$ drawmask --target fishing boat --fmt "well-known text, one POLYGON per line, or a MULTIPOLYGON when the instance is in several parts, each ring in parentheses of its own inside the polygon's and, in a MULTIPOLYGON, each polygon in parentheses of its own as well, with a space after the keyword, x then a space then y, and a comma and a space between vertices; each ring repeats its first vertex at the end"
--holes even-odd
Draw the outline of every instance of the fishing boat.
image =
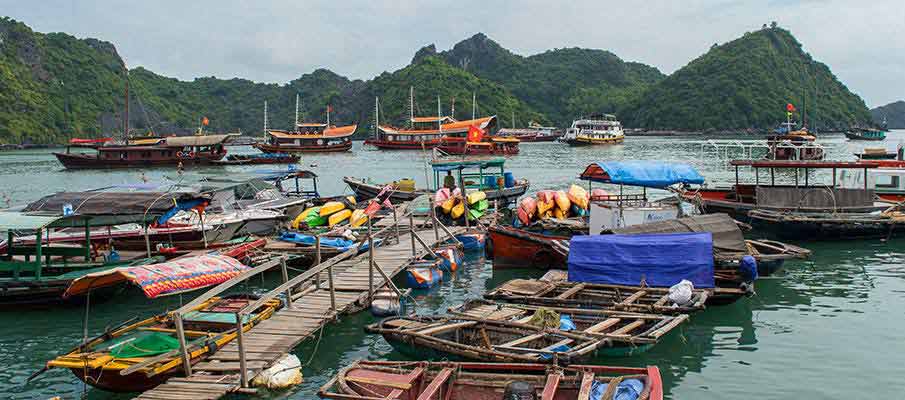
POLYGON ((412 316, 408 317, 390 317, 364 328, 368 333, 380 333, 397 350, 410 356, 423 357, 439 360, 453 358, 482 361, 501 362, 557 363, 566 364, 579 361, 595 354, 597 349, 607 345, 607 339, 586 334, 505 321, 461 318, 446 318, 427 316, 412 316))
POLYGON ((857 129, 844 132, 846 137, 851 140, 866 141, 880 141, 885 140, 887 132, 883 130, 879 129, 873 129, 868 128, 864 129, 857 129))
POLYGON ((294 164, 300 162, 300 158, 297 154, 274 153, 264 153, 260 154, 250 154, 228 155, 225 160, 219 160, 212 163, 217 165, 248 165, 271 164, 294 164))
POLYGON ((627 356, 639 354, 648 350, 663 336, 680 325, 688 319, 687 315, 644 314, 609 310, 597 310, 577 308, 548 307, 499 303, 478 299, 474 299, 448 309, 454 316, 482 320, 492 320, 509 321, 523 324, 538 325, 570 331, 590 336, 597 336, 607 339, 606 346, 598 349, 596 353, 610 356, 627 356))
MULTIPOLYGON (((484 191, 487 200, 491 203, 507 204, 525 193, 529 186, 529 182, 525 179, 516 180, 511 173, 505 170, 505 158, 492 158, 483 160, 435 160, 431 162, 433 173, 433 183, 429 189, 401 188, 392 191, 389 198, 394 204, 411 201, 420 196, 432 194, 441 187, 457 186, 464 182, 468 191, 484 191), (457 176, 453 176, 453 172, 457 172, 457 176)), ((342 179, 355 193, 358 200, 375 198, 387 185, 371 183, 366 180, 347 176, 342 179)))
POLYGON ((515 279, 503 283, 494 289, 484 294, 485 299, 514 303, 551 307, 608 309, 643 313, 686 314, 703 310, 708 302, 712 302, 714 296, 730 296, 736 298, 742 297, 745 293, 737 289, 725 289, 721 288, 709 289, 695 288, 687 302, 680 305, 669 299, 669 288, 663 288, 561 281, 552 282, 534 279, 515 279))
POLYGON ((493 269, 526 268, 551 269, 565 267, 568 259, 568 242, 572 236, 550 235, 504 225, 494 224, 487 228, 488 238, 487 251, 488 255, 493 261, 493 269))
MULTIPOLYGON (((89 193, 48 196, 30 204, 18 211, 0 211, 0 231, 6 231, 6 240, 0 243, 0 305, 60 303, 64 301, 61 295, 73 280, 85 275, 123 266, 143 265, 161 261, 150 256, 150 244, 143 251, 131 253, 110 248, 108 239, 93 238, 91 234, 105 228, 122 224, 138 224, 147 225, 154 222, 166 222, 170 215, 181 208, 205 204, 210 199, 196 195, 183 193, 89 193), (32 234, 34 239, 26 240, 32 234)), ((137 229, 132 234, 140 234, 141 230, 137 229)))
POLYGON ((343 152, 348 151, 353 147, 351 138, 357 128, 357 125, 337 126, 326 123, 299 123, 294 131, 266 130, 264 141, 252 146, 266 153, 308 153, 331 152, 343 152))
POLYGON ((678 191, 681 197, 708 213, 724 213, 741 222, 749 222, 748 213, 754 209, 847 213, 852 212, 880 212, 905 199, 901 190, 892 181, 892 177, 887 177, 888 182, 877 185, 875 180, 863 178, 880 172, 881 161, 793 161, 771 160, 734 160, 729 163, 735 167, 735 183, 730 187, 710 187, 684 188, 678 191), (743 182, 740 177, 740 167, 751 167, 754 173, 754 182, 743 182), (816 175, 818 171, 831 172, 830 182, 812 181, 811 174, 816 175), (767 170, 770 174, 765 180, 760 170, 767 170))
POLYGON ((194 136, 171 136, 156 140, 153 144, 107 144, 90 148, 82 147, 84 149, 92 149, 91 153, 82 152, 76 153, 72 152, 72 146, 67 146, 65 153, 53 153, 63 166, 68 169, 142 168, 162 166, 184 166, 209 165, 224 158, 227 152, 224 146, 233 135, 196 135, 194 136))
POLYGON ((895 152, 886 150, 885 148, 865 148, 859 153, 853 153, 859 160, 896 160, 899 156, 901 148, 895 152))
MULTIPOLYGON (((138 392, 148 390, 183 372, 183 362, 179 353, 179 345, 172 315, 162 314, 137 322, 130 320, 95 337, 47 363, 47 368, 66 368, 86 383, 103 390, 115 392, 138 392), (130 374, 122 374, 131 368, 130 374)), ((236 339, 236 312, 256 300, 256 296, 240 294, 209 299, 182 316, 186 338, 190 344, 187 349, 191 364, 196 367, 217 350, 236 339)), ((247 330, 260 322, 269 318, 280 305, 280 300, 270 300, 258 309, 248 314, 243 322, 243 329, 247 330)))
POLYGON ((341 370, 319 389, 320 398, 342 400, 405 399, 429 399, 444 393, 443 400, 458 400, 537 399, 539 392, 541 400, 562 399, 587 399, 592 392, 602 394, 594 400, 634 399, 639 400, 663 400, 663 389, 659 370, 653 366, 637 368, 586 365, 556 366, 541 364, 507 363, 372 361, 358 360, 341 370))
POLYGON ((450 155, 515 155, 519 153, 519 139, 511 137, 484 136, 477 140, 471 140, 466 137, 452 136, 448 135, 442 139, 436 148, 444 153, 450 155))
POLYGON ((561 140, 572 146, 586 146, 591 145, 614 144, 622 143, 625 137, 621 122, 617 120, 615 116, 610 114, 596 114, 585 118, 581 118, 573 121, 571 127, 567 129, 561 140))
POLYGON ((496 136, 503 137, 512 137, 524 142, 551 142, 560 138, 562 132, 555 127, 545 127, 533 121, 530 121, 527 128, 501 128, 496 132, 496 136))
POLYGON ((797 240, 845 240, 871 238, 886 238, 901 237, 905 231, 905 213, 897 207, 892 207, 880 213, 834 213, 783 211, 756 209, 749 212, 752 227, 757 230, 778 238, 797 240))

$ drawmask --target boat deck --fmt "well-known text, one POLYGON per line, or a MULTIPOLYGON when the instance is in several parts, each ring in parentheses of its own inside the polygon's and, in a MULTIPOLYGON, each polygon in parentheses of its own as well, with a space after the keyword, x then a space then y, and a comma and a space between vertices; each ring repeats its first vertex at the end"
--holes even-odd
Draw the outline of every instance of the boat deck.
MULTIPOLYGON (((243 334, 242 343, 245 353, 248 382, 307 339, 317 336, 318 332, 339 315, 356 312, 367 306, 369 294, 369 261, 368 252, 358 256, 336 263, 332 266, 335 277, 335 312, 331 310, 331 292, 322 280, 320 286, 314 282, 306 282, 299 292, 293 294, 292 305, 282 308, 270 318, 253 327, 243 334)), ((138 399, 161 400, 217 399, 231 392, 249 391, 241 387, 240 370, 240 347, 236 340, 221 348, 206 360, 192 366, 191 376, 171 378, 165 383, 138 396, 138 399)), ((425 256, 427 252, 411 234, 401 234, 398 242, 377 247, 372 251, 376 268, 380 268, 384 274, 374 274, 374 288, 379 288, 386 284, 384 276, 392 277, 402 271, 413 259, 425 256)), ((441 234, 438 239, 432 229, 413 232, 428 246, 433 246, 449 236, 441 234)), ((465 228, 450 227, 450 233, 455 234, 463 233, 465 228)), ((399 222, 408 225, 408 218, 399 222)))

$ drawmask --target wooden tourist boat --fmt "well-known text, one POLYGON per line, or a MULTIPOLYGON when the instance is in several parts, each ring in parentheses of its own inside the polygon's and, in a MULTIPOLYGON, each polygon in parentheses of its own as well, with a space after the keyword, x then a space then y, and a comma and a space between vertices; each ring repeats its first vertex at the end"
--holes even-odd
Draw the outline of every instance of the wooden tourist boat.
POLYGON ((364 144, 374 146, 380 149, 401 150, 422 150, 431 149, 441 145, 445 137, 465 137, 470 127, 476 127, 482 130, 492 129, 496 124, 496 117, 492 116, 459 121, 449 116, 435 117, 412 117, 408 128, 398 128, 381 125, 372 137, 366 140, 364 144))
POLYGON ((520 140, 522 142, 550 142, 555 141, 561 137, 562 132, 554 127, 545 127, 533 121, 529 123, 527 128, 504 128, 497 131, 496 136, 503 137, 513 137, 520 140))
POLYGON ((427 357, 439 360, 453 358, 469 360, 500 362, 570 363, 595 355, 597 349, 606 345, 606 339, 577 332, 571 332, 506 321, 418 316, 404 317, 390 317, 364 328, 370 333, 379 333, 400 352, 413 357, 427 357))
POLYGON ((233 135, 199 135, 195 136, 172 136, 157 140, 154 144, 140 145, 110 144, 94 147, 94 153, 73 153, 70 146, 66 148, 66 153, 53 153, 66 169, 139 168, 182 165, 186 167, 196 165, 207 165, 222 159, 227 152, 224 146, 233 135))
POLYGON ((352 146, 351 138, 357 128, 357 125, 339 126, 316 123, 298 123, 295 131, 266 130, 264 141, 252 146, 266 153, 306 153, 329 152, 340 152, 349 151, 352 146))
POLYGON ((522 399, 556 400, 587 399, 594 388, 603 393, 599 400, 617 400, 616 393, 629 393, 630 398, 641 400, 663 400, 663 389, 659 370, 653 366, 638 368, 582 365, 575 365, 563 367, 540 364, 504 363, 372 361, 358 360, 341 370, 319 390, 319 396, 326 399, 349 400, 402 399, 408 400, 436 398, 440 394, 444 400, 479 400, 522 399))
POLYGON ((512 303, 569 308, 598 308, 647 313, 685 314, 703 310, 706 303, 719 304, 740 298, 745 294, 743 290, 722 288, 708 289, 695 289, 689 303, 684 305, 674 305, 668 298, 669 288, 659 288, 618 285, 569 282, 564 281, 552 282, 534 279, 513 279, 484 294, 484 298, 512 303))
POLYGON ((470 141, 465 137, 457 137, 448 135, 442 139, 437 149, 449 155, 514 155, 519 153, 519 139, 510 137, 486 136, 479 141, 470 141))
POLYGON ((264 153, 262 154, 252 154, 228 155, 225 160, 219 160, 212 163, 220 165, 249 165, 272 164, 294 164, 300 162, 300 158, 297 154, 275 153, 264 153))
POLYGON ((749 222, 748 214, 752 209, 783 210, 794 210, 812 212, 835 212, 839 213, 883 211, 893 204, 905 200, 905 190, 879 187, 868 180, 858 178, 858 172, 864 171, 862 177, 875 173, 882 166, 881 161, 789 161, 767 160, 734 160, 729 163, 736 168, 735 184, 727 188, 703 187, 678 191, 681 197, 697 206, 706 213, 724 213, 741 222, 749 222), (810 182, 809 173, 816 170, 832 170, 832 181, 828 184, 810 182), (739 168, 745 166, 754 168, 754 183, 740 181, 739 168), (791 173, 795 174, 793 183, 777 183, 777 177, 791 173), (762 179, 761 169, 769 170, 769 181, 762 179), (838 170, 848 170, 854 173, 840 174, 838 170))
MULTIPOLYGON (((0 244, 0 305, 60 303, 64 301, 62 294, 72 281, 87 274, 100 272, 118 267, 155 263, 161 259, 145 257, 151 253, 147 248, 132 254, 120 253, 104 249, 103 244, 91 237, 92 231, 120 224, 148 224, 170 214, 173 210, 205 203, 210 199, 191 194, 139 193, 60 193, 45 197, 28 205, 20 211, 0 211, 0 231, 6 231, 6 240, 0 244), (30 240, 18 236, 26 233, 35 237, 30 240), (56 233, 60 230, 68 231, 62 236, 56 233), (64 213, 67 204, 72 211, 64 213), (48 237, 57 239, 48 241, 48 237)), ((137 229, 131 233, 138 235, 142 231, 137 229)))
POLYGON ((790 120, 781 124, 779 128, 775 129, 774 134, 767 137, 768 152, 766 158, 773 160, 822 160, 825 156, 825 150, 816 141, 816 137, 808 132, 807 128, 803 127, 796 129, 796 124, 790 120))
POLYGON ((621 124, 614 115, 606 114, 594 115, 573 121, 571 127, 567 129, 561 140, 572 146, 583 146, 613 144, 618 144, 623 142, 625 137, 623 129, 621 124))
MULTIPOLYGON (((66 368, 86 383, 103 390, 115 392, 137 392, 151 389, 183 371, 182 359, 178 351, 179 347, 172 315, 162 314, 135 323, 131 320, 115 328, 111 329, 47 363, 47 368, 66 368), (153 361, 123 376, 123 371, 148 361, 153 361)), ((191 364, 196 367, 211 354, 236 338, 236 312, 257 299, 250 295, 233 295, 220 298, 216 297, 204 302, 192 311, 182 316, 186 338, 191 343, 188 349, 191 364)), ((280 305, 280 300, 271 300, 248 316, 242 328, 246 331, 258 323, 269 318, 280 305)))
MULTIPOLYGON (((529 182, 524 179, 515 180, 511 173, 505 170, 505 158, 494 158, 484 160, 436 160, 431 163, 434 174, 431 187, 427 189, 405 188, 410 190, 393 190, 389 198, 394 203, 399 203, 411 201, 420 196, 433 194, 437 190, 446 185, 445 180, 453 179, 452 185, 457 186, 464 181, 467 190, 484 191, 487 200, 493 203, 507 204, 524 194, 529 186, 529 182), (452 173, 456 171, 458 176, 453 177, 452 173), (452 177, 448 179, 444 174, 452 177)), ((385 188, 387 184, 375 184, 362 179, 344 176, 343 180, 355 193, 358 200, 372 199, 385 188)))
POLYGON ((591 336, 600 336, 607 340, 606 345, 598 349, 596 353, 611 356, 629 356, 646 351, 658 342, 659 338, 668 333, 688 319, 687 315, 644 314, 609 310, 597 310, 577 308, 548 307, 514 304, 506 304, 477 299, 450 308, 449 313, 463 318, 507 321, 525 324, 538 325, 537 321, 547 321, 547 327, 560 328, 571 328, 573 332, 591 336))

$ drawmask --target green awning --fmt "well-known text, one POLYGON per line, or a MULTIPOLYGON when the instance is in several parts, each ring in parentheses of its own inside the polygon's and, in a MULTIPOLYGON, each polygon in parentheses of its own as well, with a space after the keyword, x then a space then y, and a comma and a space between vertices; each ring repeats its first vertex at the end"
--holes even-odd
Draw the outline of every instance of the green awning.
POLYGON ((0 211, 0 231, 19 230, 35 230, 43 228, 57 221, 61 217, 51 216, 42 216, 30 215, 19 212, 0 211))

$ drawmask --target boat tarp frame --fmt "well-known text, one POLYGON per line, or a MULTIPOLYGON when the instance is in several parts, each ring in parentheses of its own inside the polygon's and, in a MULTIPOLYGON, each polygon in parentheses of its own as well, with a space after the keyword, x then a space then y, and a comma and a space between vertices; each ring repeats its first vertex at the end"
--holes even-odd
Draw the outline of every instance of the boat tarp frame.
POLYGON ((711 288, 715 287, 712 235, 708 232, 700 233, 677 233, 624 235, 620 234, 604 235, 574 236, 570 241, 570 248, 568 260, 568 281, 575 282, 657 287, 669 287, 687 279, 697 288, 711 288))
POLYGON ((711 232, 712 237, 714 254, 747 254, 748 250, 743 234, 737 223, 728 214, 720 213, 696 216, 686 217, 668 220, 658 221, 613 229, 612 232, 618 234, 638 234, 671 233, 711 232))
POLYGON ((677 183, 694 184, 704 184, 704 178, 695 168, 688 164, 656 161, 639 161, 607 161, 590 164, 579 177, 580 179, 594 182, 657 188, 665 188, 677 183))

